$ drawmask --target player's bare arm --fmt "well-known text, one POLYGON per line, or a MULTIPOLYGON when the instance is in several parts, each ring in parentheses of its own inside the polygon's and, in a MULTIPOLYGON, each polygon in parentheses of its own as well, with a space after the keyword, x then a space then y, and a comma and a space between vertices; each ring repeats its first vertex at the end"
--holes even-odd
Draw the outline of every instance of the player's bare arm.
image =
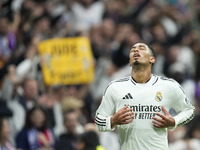
POLYGON ((155 119, 151 122, 153 122, 153 126, 159 128, 174 127, 175 125, 175 121, 174 119, 168 112, 164 107, 163 105, 162 108, 162 109, 164 113, 164 115, 160 114, 161 113, 156 113, 156 116, 157 114, 160 118, 161 116, 161 119, 156 117, 152 117, 152 119, 155 119))
POLYGON ((132 108, 128 108, 128 105, 125 106, 115 113, 111 118, 111 128, 115 126, 116 125, 128 124, 129 123, 133 121, 134 113, 132 108))

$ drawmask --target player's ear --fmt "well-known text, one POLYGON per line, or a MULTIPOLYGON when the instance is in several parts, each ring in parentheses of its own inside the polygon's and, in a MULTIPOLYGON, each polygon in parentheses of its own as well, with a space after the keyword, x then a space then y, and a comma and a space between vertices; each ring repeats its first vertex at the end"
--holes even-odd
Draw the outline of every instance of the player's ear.
POLYGON ((156 58, 152 56, 151 58, 150 56, 150 63, 153 64, 155 63, 156 59, 156 58))

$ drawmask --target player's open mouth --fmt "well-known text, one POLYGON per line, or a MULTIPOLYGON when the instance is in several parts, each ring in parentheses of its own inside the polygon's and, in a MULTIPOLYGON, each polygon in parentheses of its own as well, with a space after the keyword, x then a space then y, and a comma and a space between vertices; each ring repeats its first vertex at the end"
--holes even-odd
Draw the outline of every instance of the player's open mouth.
POLYGON ((139 57, 141 56, 137 53, 132 56, 135 58, 139 57))

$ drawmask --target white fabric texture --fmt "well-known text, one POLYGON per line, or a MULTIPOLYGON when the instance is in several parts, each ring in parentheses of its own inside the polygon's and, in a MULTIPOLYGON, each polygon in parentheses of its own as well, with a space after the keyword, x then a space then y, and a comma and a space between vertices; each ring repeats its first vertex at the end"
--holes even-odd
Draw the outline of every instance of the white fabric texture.
POLYGON ((111 131, 115 129, 111 127, 110 118, 113 114, 126 105, 129 105, 129 108, 133 108, 135 115, 134 119, 131 123, 122 125, 118 125, 119 135, 120 141, 122 146, 122 150, 136 150, 140 149, 153 150, 168 150, 167 130, 166 128, 157 128, 153 126, 152 122, 152 118, 156 112, 163 114, 161 106, 164 106, 167 111, 172 107, 178 114, 174 116, 175 122, 175 127, 169 128, 168 129, 173 130, 176 126, 180 125, 185 124, 191 120, 194 116, 194 107, 190 103, 189 99, 186 97, 184 92, 178 83, 172 79, 152 75, 151 79, 147 83, 143 84, 136 83, 131 77, 127 77, 116 80, 110 83, 107 88, 105 92, 101 103, 99 107, 96 112, 95 121, 96 126, 99 131, 111 131))

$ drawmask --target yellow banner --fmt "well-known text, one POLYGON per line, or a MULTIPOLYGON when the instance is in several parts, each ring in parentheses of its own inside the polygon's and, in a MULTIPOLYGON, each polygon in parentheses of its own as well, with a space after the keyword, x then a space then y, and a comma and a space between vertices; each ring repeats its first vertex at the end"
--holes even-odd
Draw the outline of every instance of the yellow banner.
POLYGON ((47 85, 63 85, 80 84, 89 83, 93 81, 94 75, 94 70, 92 53, 89 39, 85 37, 78 37, 74 38, 52 39, 41 42, 38 47, 39 53, 41 57, 42 61, 42 70, 44 79, 44 83, 47 85))

